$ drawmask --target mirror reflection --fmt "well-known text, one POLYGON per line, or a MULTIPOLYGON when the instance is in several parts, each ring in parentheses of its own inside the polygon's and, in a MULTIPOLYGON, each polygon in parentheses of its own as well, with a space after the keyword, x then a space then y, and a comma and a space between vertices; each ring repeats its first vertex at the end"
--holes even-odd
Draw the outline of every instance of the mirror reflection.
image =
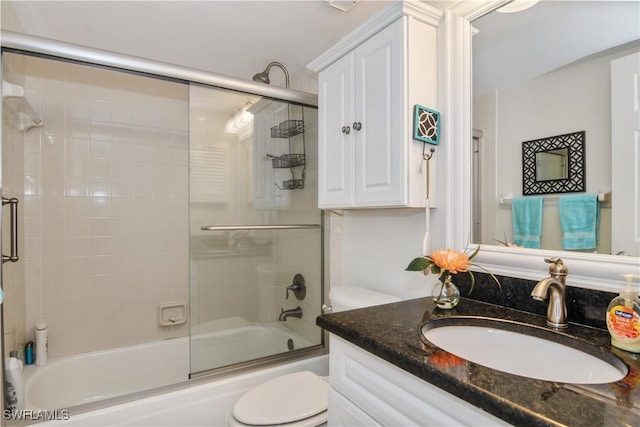
POLYGON ((616 86, 627 81, 626 76, 636 74, 640 58, 640 24, 636 18, 640 10, 638 2, 607 1, 581 2, 537 2, 532 8, 515 13, 492 12, 474 21, 473 52, 473 91, 474 165, 474 243, 498 245, 514 243, 512 200, 522 197, 532 197, 522 190, 527 177, 538 185, 566 182, 571 176, 571 147, 552 147, 534 152, 531 172, 523 168, 522 142, 584 131, 584 189, 553 188, 533 193, 542 198, 540 249, 569 250, 563 246, 563 228, 558 201, 569 196, 565 192, 594 197, 598 200, 596 218, 596 246, 579 251, 640 256, 640 241, 631 231, 639 225, 632 205, 640 201, 638 184, 632 179, 640 161, 633 156, 633 131, 639 130, 638 118, 626 106, 625 95, 633 93, 634 87, 622 87, 618 96, 616 86))
POLYGON ((544 151, 536 153, 536 172, 535 177, 537 181, 543 181, 564 179, 568 179, 568 170, 567 166, 568 158, 568 148, 556 150, 544 151))
POLYGON ((585 131, 564 134, 525 142, 522 143, 522 174, 523 178, 522 195, 526 195, 562 193, 581 193, 585 191, 585 131))

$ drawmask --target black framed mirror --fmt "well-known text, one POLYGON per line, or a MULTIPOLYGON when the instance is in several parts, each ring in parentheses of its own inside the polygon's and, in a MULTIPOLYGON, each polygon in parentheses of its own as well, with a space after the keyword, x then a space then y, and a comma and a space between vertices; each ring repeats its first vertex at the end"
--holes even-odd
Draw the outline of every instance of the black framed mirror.
POLYGON ((522 151, 523 195, 580 192, 585 192, 585 131, 571 133, 522 142, 522 151))

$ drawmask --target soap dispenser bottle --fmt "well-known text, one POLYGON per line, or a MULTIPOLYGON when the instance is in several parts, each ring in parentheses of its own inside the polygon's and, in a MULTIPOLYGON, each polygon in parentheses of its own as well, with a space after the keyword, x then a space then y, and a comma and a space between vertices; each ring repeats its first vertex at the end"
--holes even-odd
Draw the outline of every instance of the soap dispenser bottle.
POLYGON ((611 344, 618 348, 635 353, 640 353, 640 301, 638 298, 639 293, 638 289, 633 286, 633 279, 636 275, 629 274, 624 276, 626 281, 625 285, 618 296, 612 300, 607 309, 606 318, 607 327, 611 335, 611 344))

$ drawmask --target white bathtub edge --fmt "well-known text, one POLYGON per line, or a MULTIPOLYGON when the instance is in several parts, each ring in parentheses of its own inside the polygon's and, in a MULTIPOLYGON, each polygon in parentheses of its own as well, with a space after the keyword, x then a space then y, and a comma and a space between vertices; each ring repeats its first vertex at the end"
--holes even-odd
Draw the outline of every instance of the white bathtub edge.
POLYGON ((193 385, 193 386, 151 397, 136 400, 93 411, 71 416, 69 420, 34 424, 40 426, 66 426, 70 427, 117 426, 217 426, 225 424, 226 415, 231 409, 235 400, 252 387, 271 378, 287 373, 308 370, 323 376, 328 375, 329 355, 325 354, 307 359, 297 361, 253 372, 193 385))

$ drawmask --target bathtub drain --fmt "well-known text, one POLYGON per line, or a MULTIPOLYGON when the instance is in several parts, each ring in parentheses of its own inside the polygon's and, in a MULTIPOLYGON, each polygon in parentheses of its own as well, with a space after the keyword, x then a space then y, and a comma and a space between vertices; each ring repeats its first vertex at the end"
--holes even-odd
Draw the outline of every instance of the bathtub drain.
POLYGON ((294 343, 292 339, 291 338, 287 340, 287 347, 289 351, 295 350, 294 349, 294 343))

